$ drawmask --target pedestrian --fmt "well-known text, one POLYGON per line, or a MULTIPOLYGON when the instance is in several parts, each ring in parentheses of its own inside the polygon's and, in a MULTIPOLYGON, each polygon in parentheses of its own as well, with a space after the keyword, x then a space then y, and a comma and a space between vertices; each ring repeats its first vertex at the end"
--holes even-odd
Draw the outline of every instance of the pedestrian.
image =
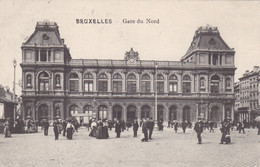
POLYGON ((146 122, 149 130, 149 139, 151 140, 152 139, 152 135, 154 127, 154 122, 152 118, 150 118, 150 120, 146 122))
POLYGON ((66 136, 66 132, 67 122, 68 121, 64 120, 62 122, 63 136, 66 136))
POLYGON ((2 125, 4 126, 3 137, 11 137, 10 124, 10 118, 7 118, 7 121, 2 125))
POLYGON ((91 125, 90 123, 91 131, 89 135, 89 136, 94 137, 98 136, 96 135, 97 131, 97 124, 95 120, 96 119, 93 119, 91 125))
POLYGON ((103 123, 99 118, 99 121, 97 123, 97 134, 96 138, 98 139, 102 139, 103 137, 103 123))
POLYGON ((68 140, 72 140, 73 136, 73 132, 75 128, 73 124, 72 125, 71 120, 68 120, 67 127, 66 128, 67 134, 67 138, 68 140))
POLYGON ((231 142, 230 137, 230 122, 229 124, 228 120, 224 120, 226 121, 222 122, 222 127, 220 129, 222 133, 221 141, 220 144, 223 144, 225 142, 227 144, 231 142))
POLYGON ((144 142, 148 142, 148 123, 146 119, 143 120, 142 129, 143 134, 144 132, 144 138, 140 141, 144 142))
POLYGON ((43 127, 44 129, 44 135, 47 136, 48 136, 49 123, 48 120, 44 119, 43 127))
POLYGON ((168 124, 167 128, 170 128, 171 122, 172 121, 168 120, 168 124))
POLYGON ((126 128, 126 124, 124 120, 121 121, 121 127, 123 133, 126 128))
POLYGON ((201 144, 202 143, 201 134, 203 131, 203 122, 200 120, 199 120, 195 123, 194 130, 196 131, 198 140, 198 144, 201 144))
POLYGON ((174 124, 174 130, 176 134, 178 130, 178 123, 175 119, 174 124))
POLYGON ((187 125, 186 121, 183 121, 181 125, 183 130, 183 133, 185 133, 187 126, 187 125))
POLYGON ((57 119, 55 119, 53 124, 53 128, 55 136, 55 140, 58 140, 59 134, 59 123, 57 119))
POLYGON ((133 123, 133 124, 134 137, 137 137, 137 133, 139 126, 139 125, 136 119, 135 119, 133 123))
POLYGON ((210 132, 212 132, 213 131, 214 133, 213 125, 214 127, 214 122, 212 121, 209 122, 210 132))
POLYGON ((103 139, 108 139, 109 138, 108 127, 108 120, 105 120, 104 118, 103 129, 103 139))
POLYGON ((119 121, 118 119, 115 125, 116 138, 120 138, 121 129, 122 127, 121 128, 121 123, 119 121))

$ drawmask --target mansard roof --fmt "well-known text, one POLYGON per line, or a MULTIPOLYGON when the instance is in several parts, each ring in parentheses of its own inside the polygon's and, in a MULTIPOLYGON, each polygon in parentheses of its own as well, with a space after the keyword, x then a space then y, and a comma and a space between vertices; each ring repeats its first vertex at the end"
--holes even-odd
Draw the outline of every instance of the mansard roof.
POLYGON ((34 32, 30 37, 24 44, 27 45, 38 45, 42 46, 51 45, 57 46, 58 45, 62 45, 64 44, 64 40, 60 38, 60 34, 58 29, 58 25, 54 22, 45 21, 43 22, 37 22, 37 24, 34 32))
POLYGON ((208 25, 204 27, 203 26, 199 27, 196 31, 190 46, 188 50, 184 56, 183 57, 183 58, 190 55, 193 51, 198 50, 220 51, 224 51, 222 50, 228 51, 232 50, 225 42, 220 35, 220 33, 217 27, 213 27, 208 25))

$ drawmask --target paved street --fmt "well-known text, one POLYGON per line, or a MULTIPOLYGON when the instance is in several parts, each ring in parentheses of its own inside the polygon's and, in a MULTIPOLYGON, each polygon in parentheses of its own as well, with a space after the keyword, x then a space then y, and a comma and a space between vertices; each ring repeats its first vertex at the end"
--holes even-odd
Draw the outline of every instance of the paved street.
POLYGON ((216 129, 213 134, 206 130, 202 135, 202 145, 197 144, 196 133, 190 129, 184 135, 180 129, 177 134, 173 132, 173 129, 166 129, 163 131, 158 131, 154 132, 152 141, 143 143, 140 141, 141 137, 141 130, 138 131, 138 138, 132 138, 132 129, 122 133, 121 139, 115 138, 114 130, 109 132, 110 138, 100 140, 89 137, 87 129, 83 128, 79 129, 79 132, 75 134, 73 140, 68 140, 64 137, 60 135, 60 140, 54 140, 53 128, 49 128, 49 136, 44 136, 42 130, 35 134, 13 134, 11 138, 0 138, 0 166, 3 167, 46 167, 81 166, 93 166, 97 167, 104 166, 110 167, 141 166, 149 167, 160 166, 182 167, 189 166, 215 166, 228 167, 232 166, 236 167, 241 166, 245 167, 254 166, 260 166, 260 137, 257 133, 257 129, 247 129, 245 134, 238 134, 237 130, 231 133, 232 144, 228 145, 223 145, 219 144, 221 135, 220 131, 216 129))

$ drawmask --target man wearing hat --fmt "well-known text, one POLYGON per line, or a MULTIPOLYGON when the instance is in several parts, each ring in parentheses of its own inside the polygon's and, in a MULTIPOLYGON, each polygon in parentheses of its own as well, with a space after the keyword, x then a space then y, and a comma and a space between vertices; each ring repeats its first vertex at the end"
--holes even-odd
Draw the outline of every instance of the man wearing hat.
POLYGON ((201 134, 203 131, 203 123, 201 119, 199 117, 198 120, 195 125, 194 128, 195 132, 196 130, 198 140, 198 144, 201 144, 202 143, 201 134))

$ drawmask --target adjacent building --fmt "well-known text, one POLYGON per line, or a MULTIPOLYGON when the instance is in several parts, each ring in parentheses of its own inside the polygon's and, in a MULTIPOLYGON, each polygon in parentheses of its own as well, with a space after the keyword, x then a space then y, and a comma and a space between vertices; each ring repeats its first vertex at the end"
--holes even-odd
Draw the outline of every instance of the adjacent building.
POLYGON ((242 77, 239 78, 239 83, 235 84, 236 96, 236 116, 236 120, 239 121, 244 121, 249 122, 253 121, 256 116, 260 114, 260 105, 259 107, 260 101, 259 93, 260 91, 260 70, 259 66, 254 66, 253 70, 252 71, 246 70, 242 77))
POLYGON ((230 116, 233 120, 235 99, 234 92, 234 75, 236 68, 234 64, 234 59, 235 51, 227 45, 221 37, 218 28, 209 26, 201 27, 197 29, 187 52, 182 56, 180 61, 164 61, 142 60, 138 52, 132 48, 125 53, 122 53, 122 59, 118 60, 88 59, 89 55, 84 52, 85 59, 72 59, 69 49, 65 44, 59 33, 58 25, 53 22, 38 22, 34 32, 28 40, 22 44, 22 63, 21 63, 23 83, 22 93, 24 117, 30 116, 34 119, 39 121, 45 117, 52 121, 56 116, 64 119, 73 116, 83 123, 87 123, 91 118, 104 119, 111 119, 132 120, 136 117, 139 121, 143 118, 155 118, 155 113, 157 113, 157 118, 166 122, 170 120, 184 121, 185 120, 193 122, 199 117, 212 121, 219 122, 230 116))

